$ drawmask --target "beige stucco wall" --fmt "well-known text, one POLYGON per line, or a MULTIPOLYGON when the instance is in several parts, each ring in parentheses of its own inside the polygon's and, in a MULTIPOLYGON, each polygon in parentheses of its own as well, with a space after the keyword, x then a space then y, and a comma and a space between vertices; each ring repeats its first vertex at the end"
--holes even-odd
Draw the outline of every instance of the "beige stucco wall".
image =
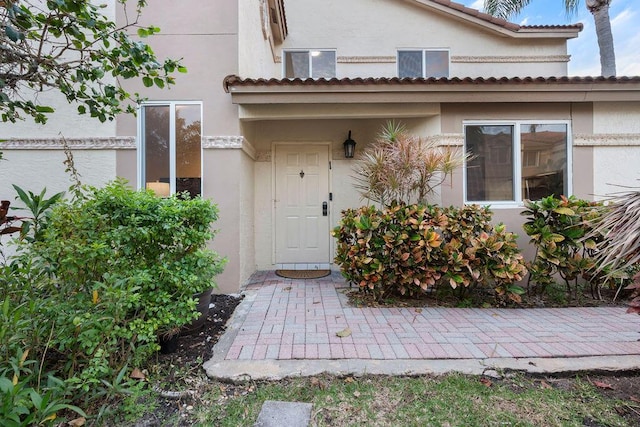
MULTIPOLYGON (((231 104, 222 86, 222 80, 226 75, 238 73, 238 3, 233 0, 218 0, 214 2, 203 2, 196 0, 182 0, 177 8, 175 2, 166 0, 156 0, 144 9, 141 25, 152 24, 161 28, 161 32, 144 40, 152 47, 159 58, 168 57, 181 60, 188 70, 187 74, 175 73, 176 83, 169 89, 145 88, 139 80, 125 82, 129 91, 139 93, 150 100, 190 100, 203 102, 203 135, 237 135, 239 128, 237 117, 237 107, 231 104)), ((137 127, 135 116, 122 116, 118 121, 117 135, 135 136, 137 127)), ((125 18, 119 13, 120 20, 125 18)))
POLYGON ((255 201, 255 196, 254 185, 255 181, 254 170, 254 159, 242 150, 240 161, 239 222, 240 255, 239 262, 239 283, 244 284, 256 268, 255 253, 255 201))
MULTIPOLYGON (((298 0, 286 3, 286 7, 289 35, 277 52, 280 57, 282 49, 336 49, 338 58, 337 77, 393 77, 398 74, 394 59, 380 61, 381 56, 395 58, 398 48, 428 48, 449 49, 451 58, 450 77, 567 75, 567 62, 560 60, 549 62, 552 57, 566 55, 566 45, 563 39, 517 39, 492 32, 479 25, 464 23, 449 16, 435 13, 410 1, 376 0, 298 0), (361 57, 358 61, 340 60, 340 58, 361 57), (378 58, 368 62, 362 61, 362 57, 373 57, 378 58), (470 57, 494 57, 494 59, 475 59, 470 57)), ((271 77, 282 77, 281 64, 277 74, 271 77)))
POLYGON ((593 155, 594 193, 597 198, 603 198, 616 192, 625 191, 621 186, 637 187, 640 176, 640 128, 640 102, 600 102, 594 104, 593 133, 596 138, 593 147, 593 155))
MULTIPOLYGON (((19 202, 14 200, 16 193, 11 184, 16 184, 22 188, 37 193, 46 187, 48 196, 61 191, 66 192, 72 183, 69 175, 65 171, 66 167, 62 162, 67 158, 62 150, 4 150, 3 155, 6 161, 0 162, 0 199, 11 201, 13 206, 18 206, 19 202)), ((101 186, 116 177, 116 150, 73 150, 74 163, 80 175, 81 183, 94 186, 101 186)))
POLYGON ((205 167, 203 177, 203 197, 213 200, 219 208, 219 218, 213 227, 218 230, 215 239, 209 246, 228 259, 224 272, 217 278, 218 288, 217 292, 225 293, 236 292, 240 285, 240 261, 241 257, 240 242, 240 223, 241 219, 240 212, 239 194, 241 189, 239 175, 241 168, 241 151, 234 149, 204 149, 203 154, 203 163, 205 167))
POLYGON ((275 46, 269 27, 264 25, 263 14, 265 11, 267 0, 238 0, 238 6, 240 11, 239 16, 238 47, 238 67, 239 75, 246 78, 257 78, 269 76, 279 75, 280 70, 280 66, 274 62, 272 46, 275 46))

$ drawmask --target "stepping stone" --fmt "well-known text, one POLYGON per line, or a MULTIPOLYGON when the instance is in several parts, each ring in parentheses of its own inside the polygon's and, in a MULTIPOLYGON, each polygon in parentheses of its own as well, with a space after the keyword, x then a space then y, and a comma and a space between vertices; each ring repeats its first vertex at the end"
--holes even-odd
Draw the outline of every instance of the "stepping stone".
POLYGON ((311 417, 312 403, 293 402, 273 401, 268 400, 264 402, 254 427, 306 427, 310 424, 311 417))

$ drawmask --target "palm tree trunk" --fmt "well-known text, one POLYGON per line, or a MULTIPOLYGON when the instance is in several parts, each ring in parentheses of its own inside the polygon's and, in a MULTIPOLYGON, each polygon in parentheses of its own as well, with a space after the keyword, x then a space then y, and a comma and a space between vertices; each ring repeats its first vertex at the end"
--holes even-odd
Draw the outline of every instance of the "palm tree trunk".
POLYGON ((609 13, 609 8, 610 0, 586 0, 586 6, 593 15, 600 54, 601 71, 601 75, 607 77, 616 76, 615 53, 609 13))

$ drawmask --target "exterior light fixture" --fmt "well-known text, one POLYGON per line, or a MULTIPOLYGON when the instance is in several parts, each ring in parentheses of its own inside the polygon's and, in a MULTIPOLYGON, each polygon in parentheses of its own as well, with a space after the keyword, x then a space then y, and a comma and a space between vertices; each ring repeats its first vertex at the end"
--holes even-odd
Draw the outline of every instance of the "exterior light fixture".
POLYGON ((353 158, 354 156, 356 143, 355 141, 351 139, 351 132, 349 129, 348 139, 344 141, 343 145, 344 147, 345 158, 353 158))

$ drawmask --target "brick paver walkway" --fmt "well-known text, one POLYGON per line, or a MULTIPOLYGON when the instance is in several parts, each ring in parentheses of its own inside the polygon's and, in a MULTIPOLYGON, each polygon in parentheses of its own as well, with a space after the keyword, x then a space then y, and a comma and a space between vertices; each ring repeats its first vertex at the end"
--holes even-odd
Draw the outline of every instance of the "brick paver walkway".
POLYGON ((248 313, 226 355, 226 360, 303 359, 477 359, 506 357, 523 358, 572 357, 614 355, 640 355, 640 316, 627 314, 624 307, 524 309, 407 308, 355 308, 347 306, 343 290, 347 286, 338 273, 318 280, 291 280, 278 277, 272 272, 259 272, 253 276, 247 291, 256 294, 248 313), (335 334, 348 328, 351 332, 350 336, 340 337, 335 334))

